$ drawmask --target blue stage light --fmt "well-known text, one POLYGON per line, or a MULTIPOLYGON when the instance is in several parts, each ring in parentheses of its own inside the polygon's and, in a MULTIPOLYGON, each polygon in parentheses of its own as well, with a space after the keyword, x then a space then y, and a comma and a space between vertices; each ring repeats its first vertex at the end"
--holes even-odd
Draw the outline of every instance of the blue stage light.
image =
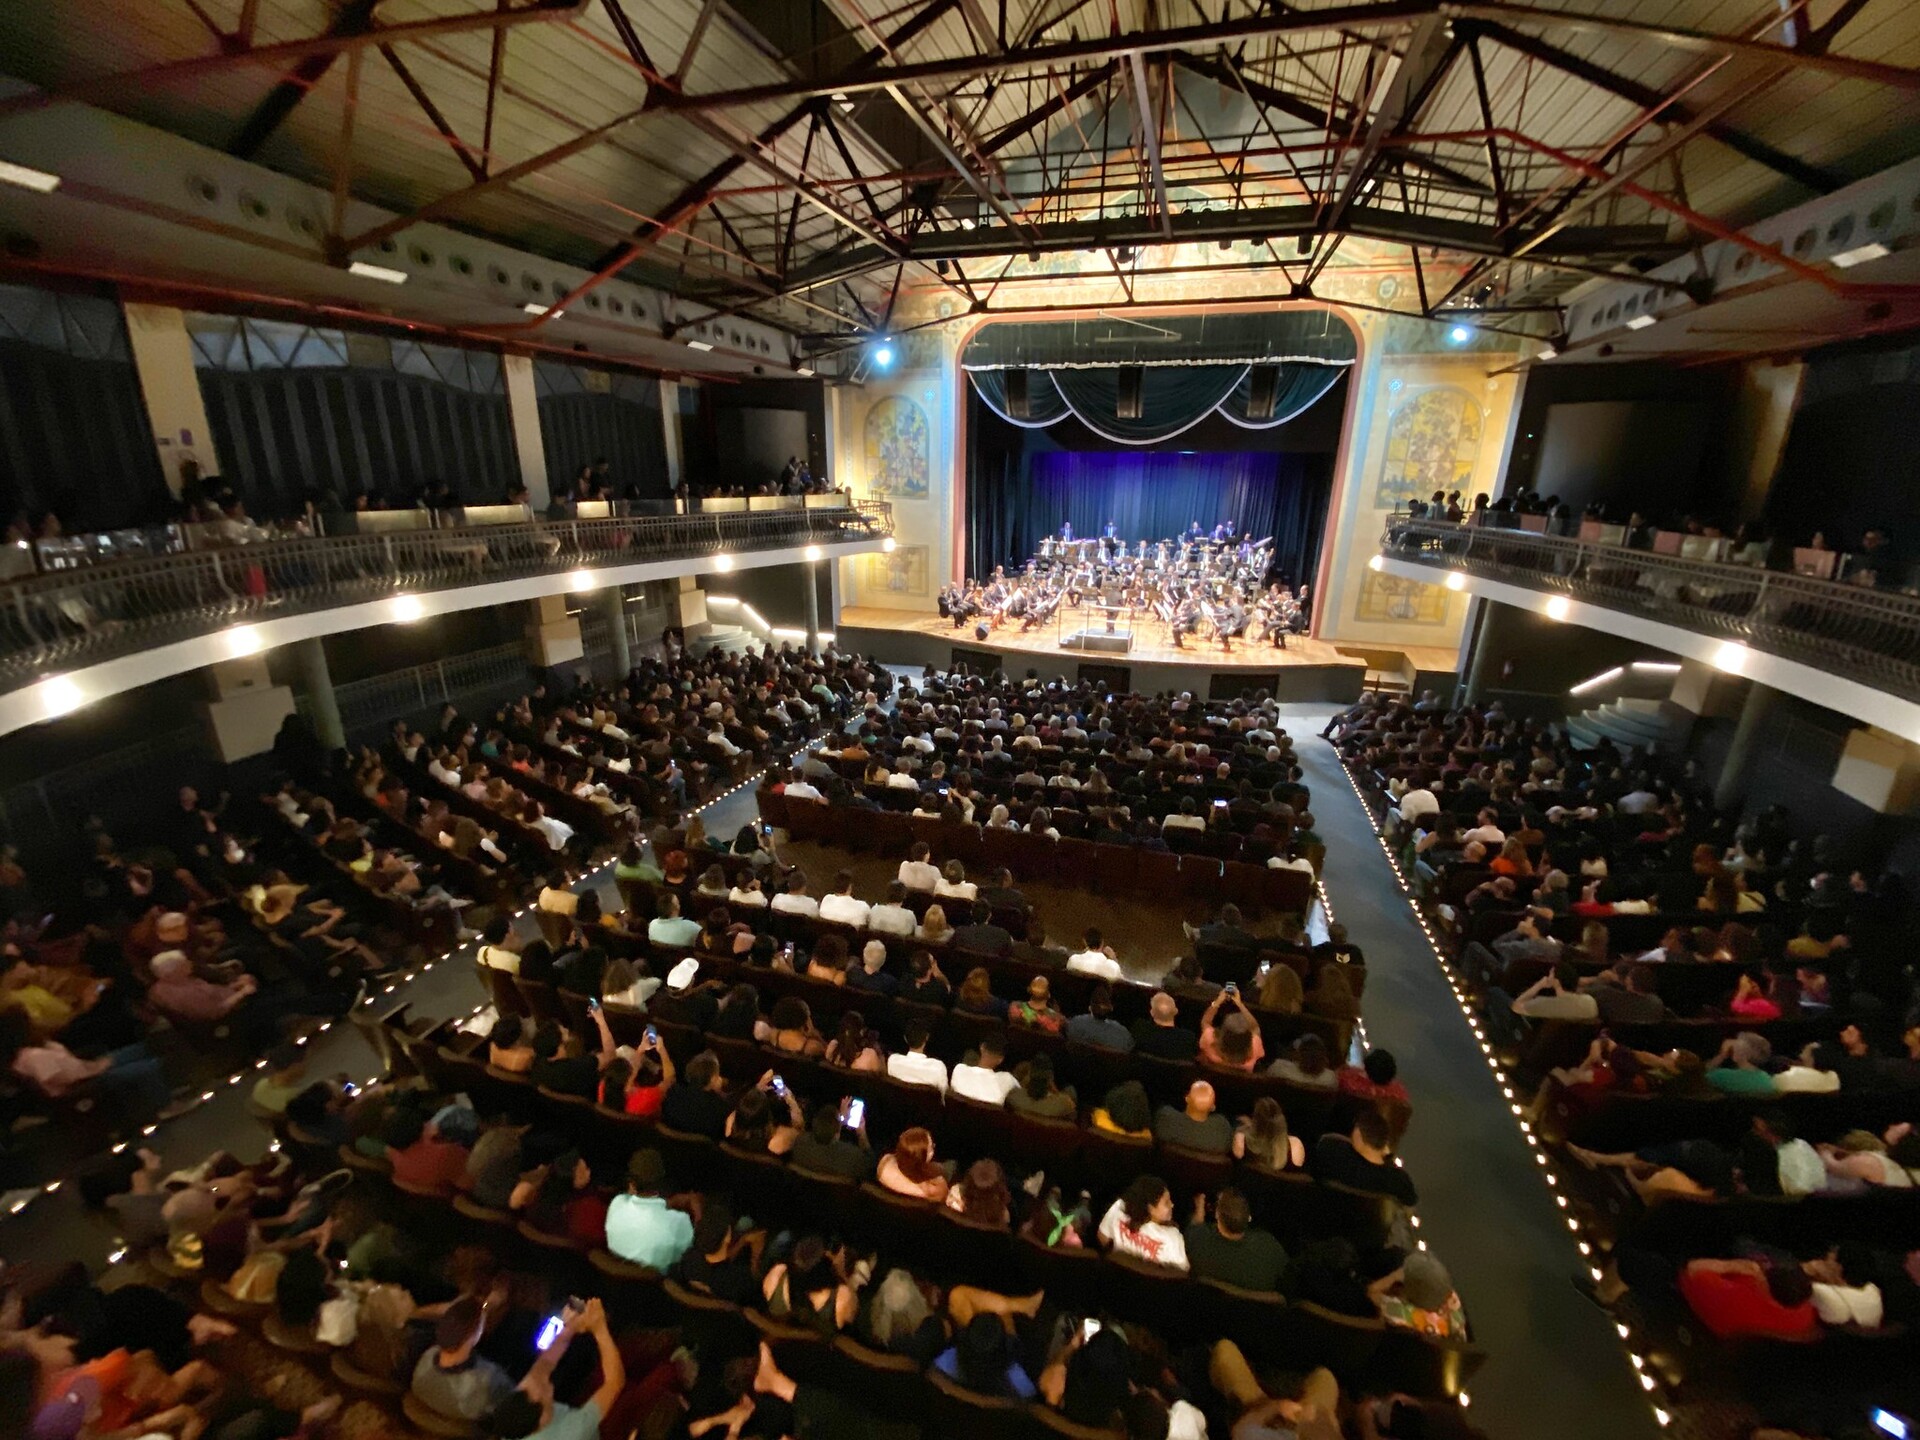
POLYGON ((890 368, 895 358, 895 352, 890 341, 882 339, 872 352, 872 360, 876 369, 884 371, 890 368))
POLYGON ((1463 345, 1471 339, 1472 335, 1470 328, 1463 325, 1455 325, 1448 332, 1448 341, 1455 345, 1463 345))

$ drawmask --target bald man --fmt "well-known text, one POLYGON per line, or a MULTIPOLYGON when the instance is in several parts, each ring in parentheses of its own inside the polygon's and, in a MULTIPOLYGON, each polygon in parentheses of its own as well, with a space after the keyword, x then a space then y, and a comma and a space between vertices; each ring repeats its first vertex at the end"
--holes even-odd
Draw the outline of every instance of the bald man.
POLYGON ((1162 1106, 1156 1114, 1154 1129, 1158 1141, 1214 1154, 1226 1155, 1232 1147, 1233 1129, 1227 1119, 1215 1112, 1216 1097, 1213 1085, 1201 1079, 1193 1083, 1188 1090, 1184 1107, 1162 1106))
POLYGON ((1197 1033, 1179 1026, 1178 1005, 1173 996, 1161 990, 1151 998, 1149 1017, 1135 1022, 1132 1028, 1136 1052, 1176 1061, 1190 1061, 1196 1058, 1198 1049, 1197 1033))

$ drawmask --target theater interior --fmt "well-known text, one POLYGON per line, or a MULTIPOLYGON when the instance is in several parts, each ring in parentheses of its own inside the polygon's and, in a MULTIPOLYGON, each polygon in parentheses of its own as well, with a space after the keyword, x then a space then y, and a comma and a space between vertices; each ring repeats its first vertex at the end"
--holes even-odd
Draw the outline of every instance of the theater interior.
POLYGON ((1920 1426, 1920 576, 1920 6, 1889 0, 810 0, 71 0, 0 8, 0 1440, 600 1440, 1070 1437, 1074 1440, 1902 1440, 1920 1426))

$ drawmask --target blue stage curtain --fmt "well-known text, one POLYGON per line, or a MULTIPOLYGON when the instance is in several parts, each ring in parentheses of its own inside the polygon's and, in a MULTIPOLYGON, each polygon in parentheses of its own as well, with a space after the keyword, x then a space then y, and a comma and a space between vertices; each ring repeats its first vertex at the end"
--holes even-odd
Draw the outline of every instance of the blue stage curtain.
POLYGON ((1338 380, 1345 367, 1307 362, 1286 362, 1281 365, 1273 417, 1268 420, 1253 420, 1248 414, 1252 385, 1251 368, 1218 408, 1221 415, 1235 424, 1250 429, 1270 429, 1286 423, 1303 413, 1327 393, 1338 380))
POLYGON ((1040 539, 1070 521, 1077 536, 1095 536, 1110 519, 1128 541, 1175 536, 1197 519, 1206 529, 1229 518, 1253 540, 1273 536, 1276 567, 1295 585, 1313 576, 1327 513, 1333 457, 1326 454, 1259 453, 1077 452, 1036 450, 1016 458, 1008 454, 970 479, 969 573, 984 576, 995 564, 1016 565, 1037 551, 1040 539))

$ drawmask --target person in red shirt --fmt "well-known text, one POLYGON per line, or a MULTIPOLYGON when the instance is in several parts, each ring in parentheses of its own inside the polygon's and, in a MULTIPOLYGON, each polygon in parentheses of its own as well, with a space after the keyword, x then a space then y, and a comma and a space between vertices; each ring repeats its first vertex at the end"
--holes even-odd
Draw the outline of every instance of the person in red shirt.
POLYGON ((466 1147, 443 1138, 435 1125, 417 1112, 401 1111, 396 1117, 397 1123, 408 1124, 418 1120, 420 1127, 418 1135, 405 1145, 395 1145, 390 1135, 388 1154, 394 1180, 406 1184, 450 1193, 465 1174, 469 1153, 466 1147))
POLYGON ((1751 1260, 1696 1260, 1690 1261, 1678 1275, 1678 1289, 1703 1325, 1721 1339, 1756 1336, 1793 1341, 1817 1340, 1821 1328, 1812 1301, 1812 1279, 1797 1265, 1766 1266, 1751 1260))
POLYGON ((1404 1084, 1397 1079, 1397 1063, 1390 1052, 1382 1049, 1368 1051, 1362 1067, 1344 1066, 1338 1072, 1338 1087, 1341 1093, 1376 1105, 1385 1110, 1390 1106, 1405 1107, 1410 1110, 1410 1100, 1404 1084))

